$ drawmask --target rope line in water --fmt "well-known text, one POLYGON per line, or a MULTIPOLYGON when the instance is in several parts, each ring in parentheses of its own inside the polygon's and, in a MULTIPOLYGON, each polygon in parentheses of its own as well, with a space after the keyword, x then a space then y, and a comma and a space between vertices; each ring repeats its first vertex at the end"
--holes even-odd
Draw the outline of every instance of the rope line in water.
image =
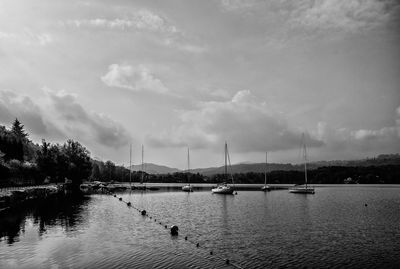
MULTIPOLYGON (((208 256, 213 256, 218 258, 224 261, 226 265, 229 265, 239 269, 244 269, 236 263, 217 254, 212 250, 209 251, 206 247, 204 247, 198 242, 196 242, 188 238, 188 236, 185 236, 184 240, 192 244, 198 249, 200 249, 208 253, 208 256)), ((122 197, 118 197, 114 194, 113 196, 124 203, 130 208, 132 208, 136 210, 144 217, 149 217, 149 219, 152 219, 153 217, 149 215, 147 211, 146 210, 142 210, 136 207, 129 201, 127 202, 122 199, 122 197)), ((164 224, 159 220, 158 219, 158 223, 156 218, 154 218, 154 222, 164 227, 166 229, 168 229, 168 225, 164 224)))

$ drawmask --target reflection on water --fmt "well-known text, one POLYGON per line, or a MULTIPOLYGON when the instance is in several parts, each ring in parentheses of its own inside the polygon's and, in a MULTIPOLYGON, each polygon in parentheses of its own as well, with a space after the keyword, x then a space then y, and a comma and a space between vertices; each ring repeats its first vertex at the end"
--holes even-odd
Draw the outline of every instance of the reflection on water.
POLYGON ((6 214, 2 215, 0 219, 0 241, 6 240, 10 245, 17 241, 20 235, 24 233, 28 222, 35 226, 40 237, 45 233, 48 227, 60 226, 67 233, 77 225, 81 226, 84 221, 85 212, 84 211, 85 207, 84 206, 88 199, 83 197, 80 198, 68 199, 64 197, 58 197, 46 201, 42 201, 23 207, 14 208, 6 214))
POLYGON ((125 201, 131 201, 134 206, 147 211, 152 218, 142 216, 135 210, 110 195, 93 195, 90 199, 71 203, 60 201, 13 213, 8 219, 1 219, 0 268, 228 268, 223 259, 227 258, 244 268, 310 267, 321 268, 400 268, 400 234, 400 188, 360 187, 330 187, 319 189, 316 195, 301 195, 291 194, 286 191, 273 191, 266 193, 259 191, 240 191, 238 195, 213 195, 208 191, 188 193, 182 192, 136 192, 117 194, 125 201), (164 226, 173 224, 179 226, 179 237, 172 237, 164 226), (196 249, 196 242, 201 246, 196 249))

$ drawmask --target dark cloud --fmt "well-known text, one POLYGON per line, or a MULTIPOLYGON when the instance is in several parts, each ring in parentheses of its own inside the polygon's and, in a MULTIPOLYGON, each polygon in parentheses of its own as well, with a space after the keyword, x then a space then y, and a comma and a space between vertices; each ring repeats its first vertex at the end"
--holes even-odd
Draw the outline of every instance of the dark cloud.
POLYGON ((2 90, 0 93, 0 122, 5 125, 10 125, 16 117, 23 123, 28 132, 38 136, 44 137, 59 138, 65 137, 62 131, 58 129, 55 125, 48 121, 44 120, 43 112, 38 105, 33 102, 29 97, 20 95, 8 90, 2 90))
POLYGON ((30 98, 10 91, 4 90, 0 92, 0 123, 9 126, 16 117, 24 124, 27 131, 34 137, 39 139, 44 138, 51 141, 58 141, 72 138, 93 145, 93 142, 98 145, 117 149, 131 142, 131 137, 126 129, 120 124, 105 115, 88 111, 79 103, 74 95, 63 93, 56 93, 51 91, 47 91, 46 111, 42 108, 30 98))
POLYGON ((75 136, 85 140, 92 139, 101 145, 104 145, 109 147, 118 148, 129 143, 132 139, 128 132, 124 127, 107 116, 97 113, 88 111, 81 105, 77 101, 75 96, 69 94, 48 92, 59 119, 63 122, 65 128, 71 136, 75 136))

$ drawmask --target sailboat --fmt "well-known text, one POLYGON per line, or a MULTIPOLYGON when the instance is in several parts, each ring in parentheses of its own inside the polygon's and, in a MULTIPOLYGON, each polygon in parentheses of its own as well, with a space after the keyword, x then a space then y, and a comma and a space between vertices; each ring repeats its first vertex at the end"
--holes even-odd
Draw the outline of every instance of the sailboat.
POLYGON ((141 180, 140 185, 137 186, 137 189, 141 190, 145 190, 146 188, 147 187, 143 184, 144 178, 144 147, 142 144, 142 154, 141 158, 142 156, 141 169, 141 180))
POLYGON ((130 156, 129 171, 129 176, 130 188, 131 190, 135 188, 136 187, 132 186, 132 144, 130 144, 130 156))
POLYGON ((189 192, 193 192, 193 189, 189 182, 190 170, 190 162, 189 147, 187 150, 187 159, 188 165, 187 174, 187 178, 188 184, 183 186, 182 189, 182 191, 189 192))
POLYGON ((307 177, 307 153, 305 139, 304 132, 302 135, 303 146, 302 149, 304 161, 304 169, 305 179, 305 183, 304 185, 296 186, 292 188, 289 189, 289 192, 293 193, 306 194, 314 194, 315 192, 314 187, 312 187, 308 186, 307 177))
POLYGON ((266 153, 266 161, 264 175, 265 180, 264 185, 261 189, 262 191, 267 192, 265 191, 269 191, 271 190, 269 185, 267 185, 267 151, 266 153))
MULTIPOLYGON (((234 190, 234 186, 230 186, 227 182, 223 182, 225 183, 220 184, 215 188, 212 189, 212 193, 223 194, 233 194, 234 190)), ((225 141, 225 170, 224 172, 226 181, 228 181, 227 164, 229 156, 228 151, 227 143, 225 141)), ((232 185, 234 184, 233 181, 233 177, 231 176, 232 181, 232 185)))

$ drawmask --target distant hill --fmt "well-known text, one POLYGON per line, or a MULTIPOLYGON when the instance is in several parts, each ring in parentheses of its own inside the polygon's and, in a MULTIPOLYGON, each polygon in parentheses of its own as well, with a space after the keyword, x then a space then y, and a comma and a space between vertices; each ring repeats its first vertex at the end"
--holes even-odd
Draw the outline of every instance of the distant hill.
MULTIPOLYGON (((233 165, 229 168, 229 172, 234 174, 237 173, 246 173, 250 172, 263 173, 265 170, 265 163, 253 163, 249 164, 245 163, 240 163, 242 164, 237 164, 233 165)), ((285 164, 270 163, 268 166, 268 171, 280 170, 283 171, 301 170, 303 166, 299 165, 285 164)), ((206 168, 192 169, 191 172, 196 173, 202 174, 206 176, 217 174, 224 174, 224 166, 219 167, 206 168)))
MULTIPOLYGON (((352 167, 380 166, 385 165, 400 165, 400 154, 387 154, 383 155, 380 155, 374 158, 369 158, 357 160, 341 160, 310 162, 308 165, 309 170, 321 167, 337 166, 352 167)), ((232 173, 249 173, 247 172, 263 173, 265 169, 265 163, 241 163, 230 166, 229 171, 232 173)), ((284 164, 274 163, 268 163, 268 171, 303 171, 303 164, 292 164, 288 163, 284 164)), ((148 163, 145 170, 147 173, 154 174, 165 174, 179 172, 179 169, 148 163)), ((198 173, 207 176, 224 173, 224 166, 219 167, 199 168, 190 170, 193 173, 198 173)), ((133 171, 137 171, 141 170, 141 165, 134 165, 132 169, 133 171)))
MULTIPOLYGON (((400 165, 400 154, 387 154, 383 155, 380 155, 374 158, 369 158, 358 160, 344 160, 324 161, 312 162, 308 164, 308 169, 316 169, 320 167, 338 166, 351 167, 381 166, 384 165, 400 165)), ((265 171, 265 163, 254 163, 250 164, 244 163, 232 165, 229 169, 229 171, 234 174, 237 173, 246 173, 250 172, 261 173, 265 171)), ((304 168, 303 164, 298 164, 294 165, 290 163, 286 164, 268 163, 268 171, 296 171, 303 170, 304 168)), ((192 172, 202 174, 208 176, 216 174, 220 174, 224 173, 224 167, 222 166, 220 167, 193 169, 192 172)))
MULTIPOLYGON (((169 174, 177 172, 181 171, 180 170, 176 168, 172 168, 165 166, 155 164, 151 163, 145 163, 144 165, 144 169, 146 173, 153 174, 169 174)), ((132 165, 132 171, 141 171, 142 168, 141 165, 132 165)))

